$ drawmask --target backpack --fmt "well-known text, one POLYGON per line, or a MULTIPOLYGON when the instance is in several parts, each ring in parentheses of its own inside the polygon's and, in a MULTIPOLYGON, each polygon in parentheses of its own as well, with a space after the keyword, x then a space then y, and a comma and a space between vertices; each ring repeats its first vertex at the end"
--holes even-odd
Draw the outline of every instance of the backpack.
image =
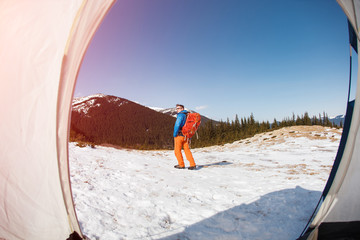
POLYGON ((192 138, 201 123, 201 117, 199 113, 187 113, 187 116, 186 121, 183 127, 182 128, 182 134, 184 135, 185 139, 189 139, 192 138))

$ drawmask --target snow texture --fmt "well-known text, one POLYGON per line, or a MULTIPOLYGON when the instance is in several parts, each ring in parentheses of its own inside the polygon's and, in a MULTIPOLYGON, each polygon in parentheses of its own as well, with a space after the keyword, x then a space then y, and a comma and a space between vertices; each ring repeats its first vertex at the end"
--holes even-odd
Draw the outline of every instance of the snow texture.
POLYGON ((94 148, 89 147, 81 148, 72 143, 69 144, 72 189, 78 217, 83 233, 91 239, 113 240, 120 239, 161 239, 165 240, 186 239, 196 240, 209 239, 287 240, 297 238, 303 230, 317 203, 328 178, 337 150, 342 130, 319 127, 291 127, 257 135, 252 138, 225 145, 192 150, 198 169, 193 171, 172 168, 177 163, 173 151, 141 151, 111 148, 98 146, 94 148))
POLYGON ((88 114, 89 110, 90 109, 94 107, 99 107, 102 105, 99 103, 95 104, 96 100, 99 99, 106 99, 109 103, 113 102, 118 104, 116 105, 119 107, 123 105, 129 103, 124 99, 122 99, 118 97, 110 96, 102 94, 96 94, 94 95, 90 95, 90 96, 74 98, 72 102, 72 110, 76 111, 80 113, 88 114))

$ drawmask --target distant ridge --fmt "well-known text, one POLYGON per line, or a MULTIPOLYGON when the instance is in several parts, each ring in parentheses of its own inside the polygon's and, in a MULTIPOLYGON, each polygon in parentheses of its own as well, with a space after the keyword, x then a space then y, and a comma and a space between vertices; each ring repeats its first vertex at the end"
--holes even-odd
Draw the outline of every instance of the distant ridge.
MULTIPOLYGON (((171 108, 165 108, 149 107, 152 109, 159 112, 170 116, 175 117, 177 116, 177 112, 175 107, 171 108)), ((219 123, 218 122, 202 115, 201 116, 201 120, 202 124, 204 124, 209 121, 211 120, 212 121, 215 123, 219 123)), ((190 112, 197 112, 190 109, 185 108, 185 110, 189 111, 190 112)))
POLYGON ((342 126, 344 125, 345 117, 345 115, 338 115, 334 117, 330 117, 329 120, 334 124, 338 126, 340 126, 342 122, 342 126))

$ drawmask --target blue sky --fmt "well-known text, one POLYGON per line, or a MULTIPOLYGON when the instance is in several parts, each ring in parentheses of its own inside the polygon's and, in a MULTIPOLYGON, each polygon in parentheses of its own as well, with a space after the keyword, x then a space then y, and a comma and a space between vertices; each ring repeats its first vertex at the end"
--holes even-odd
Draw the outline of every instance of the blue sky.
POLYGON ((345 113, 348 87, 349 63, 349 48, 346 16, 335 1, 323 0, 276 0, 272 1, 212 0, 119 0, 111 9, 92 40, 84 59, 78 78, 75 93, 75 97, 101 93, 123 97, 147 106, 168 108, 180 103, 216 120, 234 119, 235 114, 247 118, 252 112, 257 121, 289 118, 293 113, 301 115, 306 111, 311 115, 317 115, 325 111, 331 116, 345 113))

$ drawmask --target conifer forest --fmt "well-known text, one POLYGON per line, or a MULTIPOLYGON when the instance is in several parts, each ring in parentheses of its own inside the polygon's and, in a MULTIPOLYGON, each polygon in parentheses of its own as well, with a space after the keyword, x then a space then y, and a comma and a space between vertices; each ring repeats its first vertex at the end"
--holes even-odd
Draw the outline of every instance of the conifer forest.
MULTIPOLYGON (((160 149, 173 149, 173 127, 175 122, 175 118, 168 116, 161 116, 164 114, 158 114, 154 116, 148 114, 142 114, 142 111, 137 112, 134 116, 128 116, 134 114, 126 111, 122 112, 122 118, 110 111, 105 114, 96 114, 96 118, 81 117, 80 114, 73 113, 71 124, 70 141, 78 142, 81 145, 98 145, 109 144, 118 147, 149 150, 160 149), (113 118, 117 119, 115 124, 113 118)), ((248 117, 239 118, 237 114, 234 120, 218 121, 209 120, 201 123, 196 135, 191 139, 191 147, 196 148, 229 143, 239 140, 254 136, 256 134, 274 130, 284 127, 299 125, 317 125, 342 128, 342 123, 338 126, 333 125, 326 113, 311 117, 306 111, 303 115, 299 115, 286 118, 281 121, 275 119, 270 123, 269 121, 263 122, 256 121, 253 114, 248 117)))

